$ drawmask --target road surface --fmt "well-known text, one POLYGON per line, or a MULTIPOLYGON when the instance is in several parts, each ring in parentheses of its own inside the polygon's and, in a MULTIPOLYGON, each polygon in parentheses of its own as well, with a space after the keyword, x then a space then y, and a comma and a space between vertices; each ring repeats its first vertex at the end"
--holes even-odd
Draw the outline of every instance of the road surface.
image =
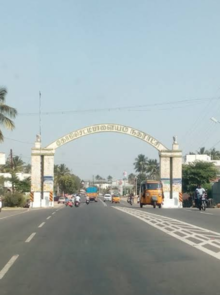
POLYGON ((114 205, 100 201, 87 205, 83 203, 79 208, 68 208, 64 206, 54 209, 32 210, 2 219, 4 212, 0 214, 0 285, 1 295, 50 294, 58 295, 117 294, 185 295, 220 294, 219 280, 220 266, 219 254, 220 250, 220 231, 219 226, 220 214, 218 210, 209 210, 204 214, 194 211, 184 209, 180 210, 158 209, 132 207, 124 202, 114 205))

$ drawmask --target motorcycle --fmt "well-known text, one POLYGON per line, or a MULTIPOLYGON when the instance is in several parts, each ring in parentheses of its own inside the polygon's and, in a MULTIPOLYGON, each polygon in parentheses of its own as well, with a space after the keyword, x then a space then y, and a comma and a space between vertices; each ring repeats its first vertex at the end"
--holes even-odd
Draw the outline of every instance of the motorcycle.
POLYGON ((128 197, 127 200, 127 201, 131 206, 133 203, 133 202, 132 198, 128 197))
POLYGON ((80 204, 79 201, 75 201, 75 207, 79 207, 80 204))
POLYGON ((205 211, 207 206, 207 203, 206 194, 203 194, 199 202, 199 208, 200 212, 201 210, 205 211))
POLYGON ((87 206, 90 202, 89 199, 87 199, 86 202, 87 206))

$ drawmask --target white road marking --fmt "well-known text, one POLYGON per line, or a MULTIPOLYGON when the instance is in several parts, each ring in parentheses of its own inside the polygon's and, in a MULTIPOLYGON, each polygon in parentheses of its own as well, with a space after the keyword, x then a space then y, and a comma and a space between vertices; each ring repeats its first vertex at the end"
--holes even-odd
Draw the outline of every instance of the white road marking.
POLYGON ((44 221, 43 223, 42 223, 37 227, 39 228, 43 227, 45 223, 44 221))
POLYGON ((213 215, 215 214, 204 212, 199 212, 206 215, 213 215))
POLYGON ((99 199, 103 205, 103 206, 107 207, 107 204, 100 199, 99 199))
POLYGON ((139 219, 154 227, 175 238, 195 248, 208 254, 217 259, 220 260, 220 233, 216 232, 200 227, 178 220, 160 215, 154 214, 144 211, 122 207, 112 207, 115 209, 121 211, 139 219))
POLYGON ((22 214, 29 212, 30 211, 23 211, 25 212, 20 212, 16 214, 7 216, 0 218, 0 219, 4 219, 16 216, 22 214))
POLYGON ((48 219, 46 220, 48 220, 52 217, 50 216, 46 218, 48 219))
POLYGON ((55 212, 51 213, 53 214, 57 213, 55 212))
POLYGON ((37 233, 32 233, 25 242, 28 243, 31 241, 36 234, 37 233))
POLYGON ((207 215, 214 215, 214 214, 201 211, 199 211, 192 209, 184 209, 184 211, 195 212, 207 215))
POLYGON ((20 255, 16 255, 12 256, 12 257, 0 272, 0 280, 2 279, 11 267, 15 262, 19 256, 20 255))

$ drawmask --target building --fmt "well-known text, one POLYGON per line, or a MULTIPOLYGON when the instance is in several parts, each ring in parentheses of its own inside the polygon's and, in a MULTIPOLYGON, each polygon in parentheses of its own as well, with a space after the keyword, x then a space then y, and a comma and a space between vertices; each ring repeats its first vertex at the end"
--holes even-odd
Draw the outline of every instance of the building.
POLYGON ((193 155, 186 155, 184 159, 184 164, 188 164, 192 163, 196 161, 200 161, 213 163, 218 169, 219 171, 218 176, 220 176, 220 160, 211 160, 211 157, 209 155, 203 154, 197 154, 193 155))
MULTIPOLYGON (((22 181, 32 176, 30 175, 32 174, 22 173, 16 173, 16 175, 20 181, 22 181)), ((9 180, 5 180, 7 181, 4 181, 4 188, 9 189, 7 190, 11 190, 12 186, 12 184, 9 180)), ((11 174, 9 173, 0 173, 0 177, 4 177, 5 179, 9 179, 11 178, 11 174)))

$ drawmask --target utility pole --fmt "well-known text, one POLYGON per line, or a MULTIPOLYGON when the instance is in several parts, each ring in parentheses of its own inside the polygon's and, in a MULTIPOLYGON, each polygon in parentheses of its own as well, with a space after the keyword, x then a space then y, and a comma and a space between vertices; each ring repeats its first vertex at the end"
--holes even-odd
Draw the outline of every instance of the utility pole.
POLYGON ((14 194, 14 186, 13 177, 15 176, 12 175, 13 173, 14 167, 13 156, 13 152, 11 148, 10 150, 10 160, 11 168, 11 172, 12 183, 11 181, 12 185, 12 191, 14 194))
MULTIPOLYGON (((40 188, 41 186, 40 199, 40 208, 42 205, 42 200, 44 197, 44 155, 41 154, 41 141, 40 144, 40 175, 41 183, 40 188)), ((40 142, 41 140, 42 133, 41 130, 42 132, 41 115, 41 92, 39 92, 39 128, 40 142)))

